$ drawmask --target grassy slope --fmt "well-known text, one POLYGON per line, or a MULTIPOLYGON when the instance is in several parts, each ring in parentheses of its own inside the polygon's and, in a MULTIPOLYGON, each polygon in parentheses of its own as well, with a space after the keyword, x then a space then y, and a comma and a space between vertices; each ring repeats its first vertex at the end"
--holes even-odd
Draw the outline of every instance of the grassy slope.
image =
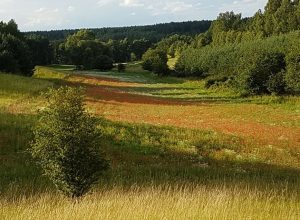
MULTIPOLYGON (((97 219, 101 217, 105 219, 244 219, 299 219, 300 208, 299 145, 293 148, 266 148, 262 144, 255 142, 251 145, 245 145, 248 139, 242 136, 206 130, 157 126, 113 121, 99 118, 99 123, 104 134, 103 141, 108 158, 111 160, 112 168, 95 188, 93 193, 85 198, 78 204, 74 204, 56 194, 51 184, 41 176, 39 171, 30 160, 25 150, 31 137, 31 129, 37 118, 34 113, 44 105, 44 100, 37 95, 48 87, 62 84, 63 80, 76 81, 76 78, 65 75, 60 66, 53 69, 40 68, 39 77, 47 78, 48 73, 52 79, 31 79, 15 76, 0 74, 1 91, 0 98, 1 107, 0 118, 0 192, 3 196, 0 200, 0 219, 97 219)), ((122 80, 139 83, 138 87, 119 84, 123 92, 143 93, 152 97, 153 93, 147 89, 153 86, 157 89, 155 96, 166 97, 159 89, 170 86, 170 90, 193 88, 186 91, 185 98, 189 98, 202 82, 188 81, 172 78, 159 79, 145 72, 137 75, 136 70, 131 73, 100 73, 108 77, 116 77, 122 80)), ((271 102, 267 107, 286 115, 295 117, 295 122, 288 124, 291 129, 299 129, 298 112, 299 98, 287 98, 283 105, 276 101, 269 101, 269 97, 257 98, 247 101, 221 94, 229 99, 234 108, 243 108, 249 105, 257 105, 257 102, 271 102)), ((218 98, 218 105, 230 118, 235 114, 228 110, 227 101, 218 98)), ((251 111, 245 116, 251 120, 259 120, 251 111)), ((119 107, 114 103, 115 107, 111 107, 109 101, 100 107, 114 109, 119 107)), ((266 123, 274 122, 274 118, 262 115, 266 123)), ((159 105, 156 110, 164 109, 164 105, 159 105)), ((93 110, 93 106, 88 102, 89 109, 93 110)), ((95 71, 87 74, 100 74, 95 71)), ((171 95, 173 99, 178 95, 171 95)), ((198 99, 204 98, 198 95, 198 99)), ((260 114, 266 114, 265 110, 260 114)))

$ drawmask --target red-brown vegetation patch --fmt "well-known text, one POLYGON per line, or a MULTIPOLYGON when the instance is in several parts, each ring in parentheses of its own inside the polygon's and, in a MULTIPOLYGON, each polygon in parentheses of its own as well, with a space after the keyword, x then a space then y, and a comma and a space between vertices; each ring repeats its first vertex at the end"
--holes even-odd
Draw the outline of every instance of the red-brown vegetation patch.
POLYGON ((89 76, 73 76, 70 82, 84 84, 87 86, 88 104, 97 113, 103 115, 107 118, 113 120, 140 123, 148 123, 158 125, 167 125, 179 127, 199 129, 207 129, 214 130, 219 132, 233 134, 245 137, 249 137, 260 144, 266 145, 275 145, 283 147, 300 147, 300 128, 296 126, 282 125, 281 120, 289 121, 294 120, 296 121, 300 119, 299 115, 295 116, 288 115, 284 116, 278 112, 270 111, 264 107, 257 106, 252 104, 232 104, 232 105, 185 101, 170 99, 165 99, 129 93, 122 90, 120 87, 132 87, 140 85, 136 83, 122 82, 114 79, 93 77, 89 76), (267 123, 270 121, 275 123, 267 123))

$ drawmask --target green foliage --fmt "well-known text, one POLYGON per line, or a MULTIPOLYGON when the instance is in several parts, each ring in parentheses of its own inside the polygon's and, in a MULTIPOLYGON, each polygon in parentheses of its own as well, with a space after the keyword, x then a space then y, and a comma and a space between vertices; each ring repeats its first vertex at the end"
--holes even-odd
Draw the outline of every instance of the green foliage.
POLYGON ((285 77, 285 78, 287 85, 289 88, 290 89, 296 93, 300 93, 300 57, 299 44, 297 44, 287 56, 287 73, 285 77))
POLYGON ((17 24, 12 20, 7 23, 0 22, 0 71, 22 74, 27 76, 32 74, 33 65, 32 64, 31 53, 28 46, 22 36, 22 35, 18 29, 17 24))
MULTIPOLYGON (((262 50, 250 50, 244 52, 244 55, 240 58, 237 71, 239 72, 235 79, 237 83, 237 87, 242 91, 253 94, 259 94, 268 93, 268 82, 270 77, 278 73, 282 70, 285 69, 284 54, 273 52, 266 51, 262 50)), ((274 85, 270 85, 271 90, 274 86, 274 85)))
POLYGON ((82 30, 70 36, 66 39, 65 43, 61 44, 61 48, 65 53, 66 60, 69 60, 70 63, 79 66, 83 66, 84 69, 93 69, 108 70, 113 67, 113 61, 111 57, 111 52, 108 46, 98 40, 95 40, 95 36, 94 36, 93 32, 86 30, 82 30))
POLYGON ((54 54, 52 46, 47 38, 32 34, 33 35, 30 35, 26 36, 26 41, 29 47, 32 54, 32 58, 34 63, 34 66, 39 65, 48 65, 52 63, 54 54))
POLYGON ((228 77, 224 76, 214 76, 207 78, 205 82, 205 88, 209 88, 214 85, 218 85, 217 84, 226 82, 228 79, 228 77))
POLYGON ((107 46, 111 49, 112 53, 112 55, 114 62, 126 62, 130 61, 130 46, 127 38, 124 39, 119 41, 114 40, 110 40, 108 41, 107 46))
MULTIPOLYGON (((105 28, 89 29, 95 34, 97 38, 103 41, 109 41, 110 39, 118 41, 122 40, 126 38, 131 42, 140 39, 145 39, 151 43, 155 43, 168 36, 175 33, 180 34, 188 35, 192 36, 197 34, 206 32, 209 28, 212 21, 204 20, 202 21, 198 21, 176 22, 166 23, 151 25, 142 26, 120 27, 105 28)), ((66 37, 75 33, 80 30, 54 30, 50 31, 42 31, 27 33, 30 34, 34 33, 48 38, 51 41, 62 41, 66 39, 66 37)))
MULTIPOLYGON (((238 44, 231 44, 220 46, 213 46, 211 45, 199 48, 199 49, 191 47, 183 51, 176 64, 175 69, 179 76, 207 76, 215 78, 221 78, 225 77, 230 78, 230 85, 238 89, 241 93, 256 94, 277 92, 282 93, 283 85, 285 82, 290 92, 296 92, 299 79, 297 71, 298 65, 297 57, 299 53, 297 48, 299 47, 300 32, 292 32, 288 34, 250 41, 246 41, 238 44), (276 81, 278 82, 283 73, 285 81, 281 82, 276 89, 272 84, 276 81), (278 73, 286 69, 288 71, 275 76, 278 73), (287 56, 287 63, 284 61, 287 56)), ((208 85, 215 84, 211 80, 208 85)))
POLYGON ((151 71, 159 75, 163 75, 167 74, 168 70, 168 66, 167 63, 168 61, 167 54, 163 51, 156 49, 150 49, 144 54, 142 59, 143 63, 142 62, 143 69, 151 71))
POLYGON ((271 75, 268 81, 267 82, 267 89, 270 93, 278 95, 284 94, 286 91, 286 83, 284 78, 285 74, 285 72, 283 69, 282 71, 275 74, 271 75))
POLYGON ((126 65, 122 63, 119 63, 117 66, 118 72, 125 72, 126 68, 126 65))
POLYGON ((39 163, 43 169, 45 174, 55 185, 59 191, 72 198, 84 195, 97 180, 102 172, 108 168, 108 164, 102 156, 100 152, 100 139, 101 135, 97 129, 95 119, 88 114, 84 109, 83 99, 84 97, 82 91, 78 89, 67 87, 62 87, 57 90, 52 90, 48 93, 49 107, 43 112, 38 124, 34 132, 34 141, 31 148, 32 155, 39 163))

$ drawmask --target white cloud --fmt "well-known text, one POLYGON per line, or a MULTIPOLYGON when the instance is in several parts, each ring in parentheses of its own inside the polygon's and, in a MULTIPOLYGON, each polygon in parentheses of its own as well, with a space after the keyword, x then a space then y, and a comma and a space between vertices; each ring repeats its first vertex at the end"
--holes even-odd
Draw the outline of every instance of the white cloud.
POLYGON ((171 13, 177 13, 185 11, 190 9, 194 6, 192 4, 188 4, 183 2, 169 2, 164 6, 163 10, 168 11, 171 13))
POLYGON ((44 7, 37 9, 36 8, 35 12, 38 13, 46 11, 46 8, 42 8, 44 7))
POLYGON ((67 11, 69 12, 73 12, 75 9, 75 7, 71 5, 69 7, 68 5, 67 11))
POLYGON ((155 0, 151 2, 153 3, 148 4, 146 8, 150 11, 153 16, 161 15, 166 14, 177 14, 185 12, 189 10, 194 10, 199 3, 194 5, 191 3, 186 3, 182 1, 167 1, 163 2, 161 1, 155 0))
POLYGON ((63 17, 59 12, 61 11, 57 8, 51 9, 43 7, 42 7, 38 9, 37 9, 27 17, 26 21, 24 25, 26 27, 33 27, 37 25, 41 25, 42 24, 50 26, 58 26, 58 27, 62 25, 64 21, 63 17))
POLYGON ((111 0, 99 0, 97 3, 98 6, 101 7, 105 6, 115 1, 111 0))
POLYGON ((7 21, 12 18, 16 20, 21 30, 38 30, 92 27, 115 26, 148 24, 164 22, 190 20, 213 19, 221 12, 230 11, 234 11, 238 13, 243 13, 243 16, 251 16, 259 9, 265 6, 267 0, 174 0, 70 0, 66 1, 60 0, 0 0, 0 20, 7 21))
POLYGON ((267 0, 236 0, 230 3, 223 3, 219 8, 219 12, 232 11, 236 12, 237 13, 242 13, 244 17, 245 16, 251 16, 259 9, 263 9, 267 2, 267 0))
POLYGON ((120 2, 120 6, 129 7, 141 7, 145 5, 146 4, 139 2, 141 1, 133 0, 123 0, 120 2))

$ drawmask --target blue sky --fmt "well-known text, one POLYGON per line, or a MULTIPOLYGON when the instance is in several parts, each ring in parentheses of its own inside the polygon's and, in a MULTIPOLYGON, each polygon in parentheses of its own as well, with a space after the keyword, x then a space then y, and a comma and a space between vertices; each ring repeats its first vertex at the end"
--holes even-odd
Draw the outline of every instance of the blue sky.
POLYGON ((19 24, 19 28, 23 31, 80 28, 120 26, 140 25, 160 23, 165 22, 210 19, 214 19, 220 12, 231 11, 240 12, 245 16, 251 16, 259 9, 263 9, 268 0, 0 0, 0 20, 7 21, 12 18, 19 24))

